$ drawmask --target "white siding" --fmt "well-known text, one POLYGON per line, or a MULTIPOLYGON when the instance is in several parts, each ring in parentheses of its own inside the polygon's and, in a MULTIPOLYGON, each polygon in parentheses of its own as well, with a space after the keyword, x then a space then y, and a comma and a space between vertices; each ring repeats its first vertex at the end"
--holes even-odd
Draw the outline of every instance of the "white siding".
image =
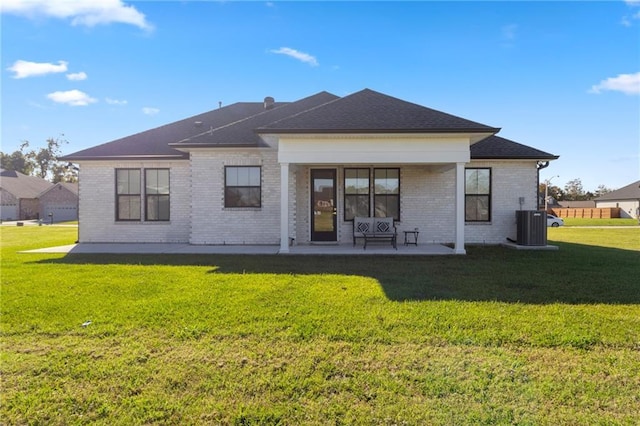
POLYGON ((94 162, 81 162, 79 184, 80 205, 79 210, 79 238, 81 243, 94 242, 143 242, 147 243, 162 242, 188 242, 190 231, 191 193, 191 179, 188 161, 98 161, 94 162), (170 222, 120 222, 115 220, 116 197, 115 190, 115 168, 170 168, 170 222))
POLYGON ((611 208, 620 207, 620 218, 638 218, 640 202, 636 200, 621 200, 617 201, 596 201, 596 208, 611 208))

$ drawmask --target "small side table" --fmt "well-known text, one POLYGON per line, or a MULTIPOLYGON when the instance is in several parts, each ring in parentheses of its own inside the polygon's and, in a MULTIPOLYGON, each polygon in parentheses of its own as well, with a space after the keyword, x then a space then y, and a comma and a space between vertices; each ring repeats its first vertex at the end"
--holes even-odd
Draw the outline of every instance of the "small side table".
POLYGON ((413 244, 417 246, 417 244, 419 232, 418 228, 413 229, 415 230, 405 231, 404 232, 404 245, 406 245, 413 244))

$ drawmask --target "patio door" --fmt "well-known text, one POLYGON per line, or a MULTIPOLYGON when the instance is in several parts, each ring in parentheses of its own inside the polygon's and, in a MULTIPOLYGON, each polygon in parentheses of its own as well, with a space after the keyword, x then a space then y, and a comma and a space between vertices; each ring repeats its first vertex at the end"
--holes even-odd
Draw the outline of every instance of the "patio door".
POLYGON ((336 169, 311 169, 311 241, 337 241, 337 215, 336 192, 336 169))

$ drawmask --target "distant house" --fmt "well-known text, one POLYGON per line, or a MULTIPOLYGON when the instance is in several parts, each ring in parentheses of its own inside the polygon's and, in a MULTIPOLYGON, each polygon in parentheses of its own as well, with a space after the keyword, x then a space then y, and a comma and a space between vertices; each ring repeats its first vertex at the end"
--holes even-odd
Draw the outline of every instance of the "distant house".
POLYGON ((465 243, 499 243, 516 236, 516 210, 537 208, 538 169, 558 156, 495 135, 501 130, 367 89, 342 97, 323 92, 292 102, 276 102, 269 96, 262 102, 240 102, 62 157, 80 165, 80 243, 101 242, 175 242, 195 244, 279 244, 281 254, 289 252, 289 244, 351 244, 354 216, 393 217, 399 231, 419 228, 424 241, 453 243, 455 254, 465 254, 465 243))
POLYGON ((47 189, 38 196, 40 203, 40 217, 47 220, 51 217, 55 222, 66 221, 78 220, 78 183, 59 182, 47 189))
POLYGON ((595 202, 597 208, 616 207, 620 208, 620 217, 633 218, 639 218, 640 214, 640 180, 639 180, 615 191, 610 192, 596 199, 595 202))
POLYGON ((39 218, 40 212, 40 203, 38 197, 42 192, 52 187, 52 183, 38 177, 25 175, 16 171, 0 169, 0 220, 20 220, 35 219, 39 218))
POLYGON ((596 205, 595 200, 572 201, 571 201, 564 200, 562 201, 558 201, 557 203, 558 205, 553 207, 566 208, 596 208, 596 205))

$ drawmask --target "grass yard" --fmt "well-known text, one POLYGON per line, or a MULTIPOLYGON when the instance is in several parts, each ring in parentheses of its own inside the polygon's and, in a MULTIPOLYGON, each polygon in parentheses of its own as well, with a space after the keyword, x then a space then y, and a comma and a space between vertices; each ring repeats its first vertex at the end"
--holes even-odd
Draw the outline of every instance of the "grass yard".
POLYGON ((562 218, 566 226, 638 226, 639 224, 637 219, 629 218, 613 218, 609 219, 593 218, 562 218))
POLYGON ((558 252, 524 252, 494 247, 469 247, 467 256, 433 257, 248 256, 90 255, 16 254, 18 250, 73 243, 77 229, 54 227, 2 227, 1 352, 2 394, 0 424, 219 424, 242 425, 407 424, 636 424, 640 405, 640 229, 549 228, 549 239, 561 247, 558 252))

